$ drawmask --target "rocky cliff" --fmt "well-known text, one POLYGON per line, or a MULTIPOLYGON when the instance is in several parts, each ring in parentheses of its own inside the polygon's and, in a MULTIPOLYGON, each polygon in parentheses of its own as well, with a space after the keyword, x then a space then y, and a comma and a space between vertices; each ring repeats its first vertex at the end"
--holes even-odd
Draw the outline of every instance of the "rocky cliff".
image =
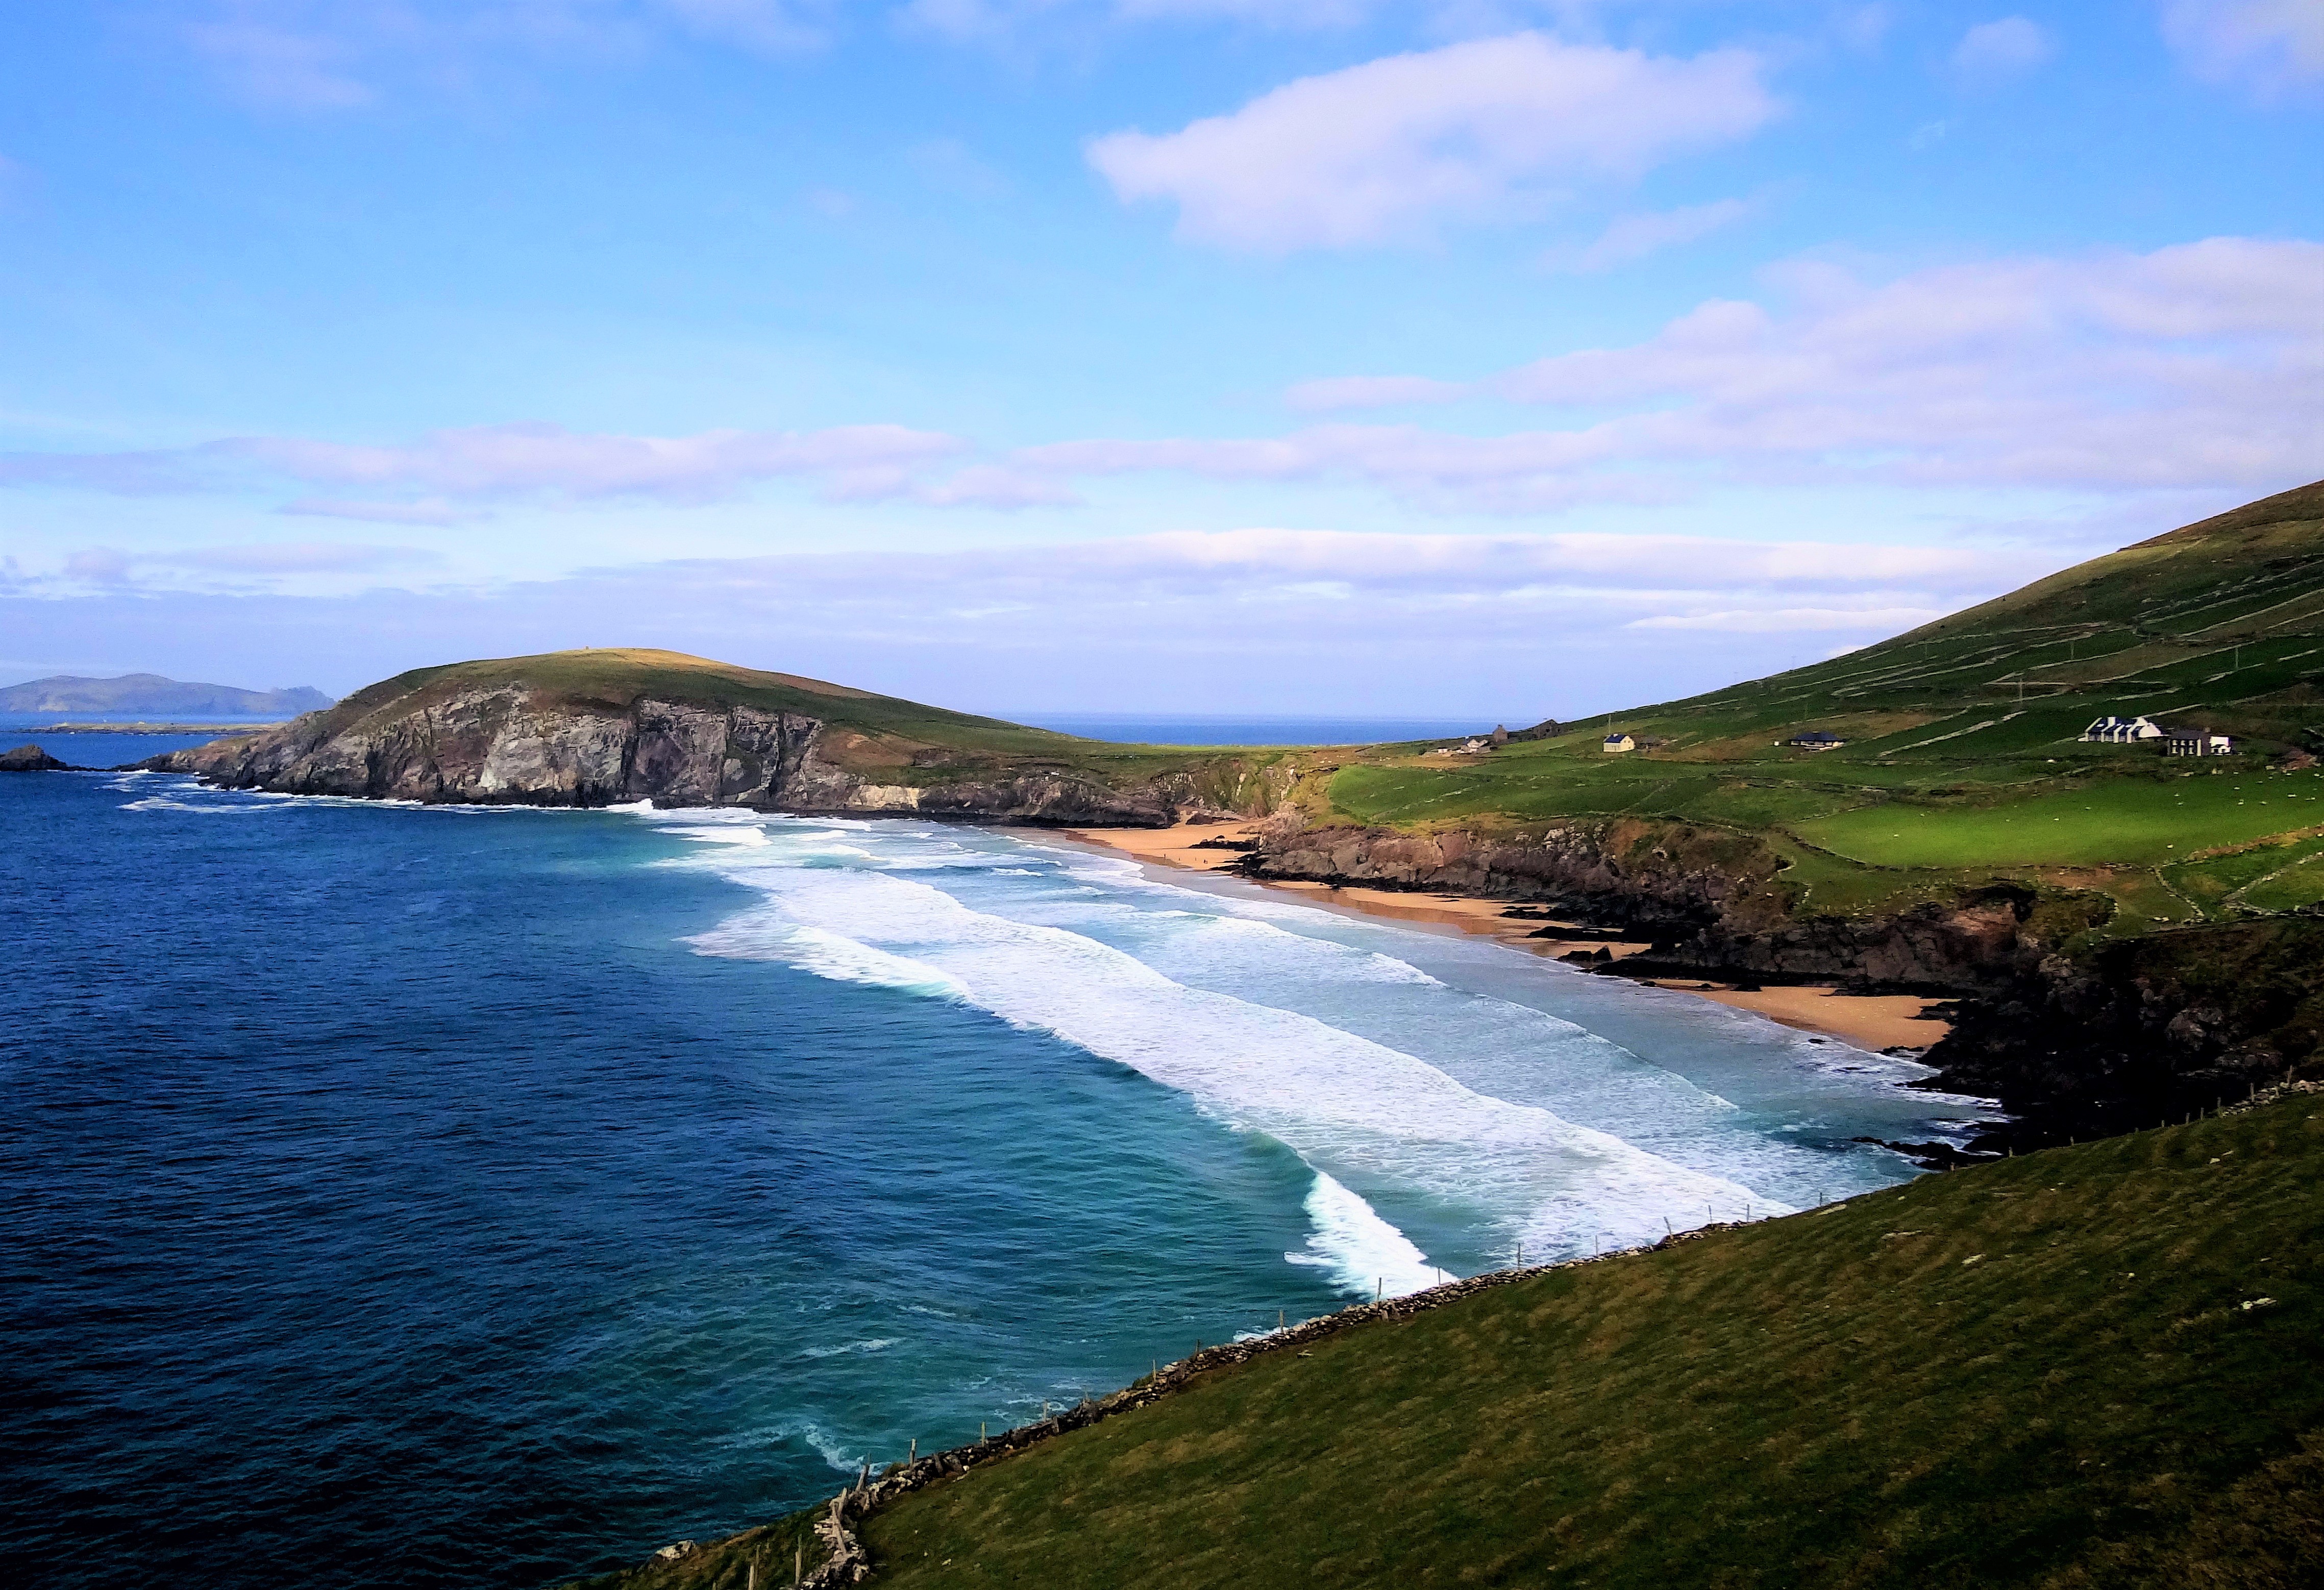
POLYGON ((2324 1076, 2324 922, 2301 914, 2178 929, 2100 945, 2076 955, 2047 955, 1990 996, 1962 1002, 1950 1035, 1926 1056, 1940 1071, 1936 1086, 1998 1098, 2019 1123, 2006 1136, 2021 1144, 2142 1128, 2235 1100, 2287 1078, 2311 1081, 2324 1076))
POLYGON ((1593 924, 1623 929, 1654 943, 1650 955, 1631 965, 1638 972, 1841 982, 1858 988, 1960 994, 2006 988, 2067 936, 2090 925, 2089 908, 2043 901, 2033 891, 1998 884, 1886 916, 1794 914, 1782 858, 1752 834, 1678 823, 1621 819, 1569 823, 1519 835, 1489 836, 1455 830, 1424 835, 1373 828, 1306 827, 1288 817, 1268 825, 1243 868, 1254 877, 1458 892, 1558 906, 1593 924))
POLYGON ((596 676, 575 685, 569 656, 430 671, 369 689, 330 711, 307 714, 280 728, 155 758, 144 767, 194 774, 226 787, 436 803, 594 806, 646 799, 671 806, 728 805, 780 812, 916 814, 1043 823, 1165 825, 1202 804, 1191 773, 1147 769, 1136 779, 1110 779, 1074 764, 1070 740, 825 686, 685 659, 641 673, 648 684, 678 685, 685 692, 616 689, 596 676))

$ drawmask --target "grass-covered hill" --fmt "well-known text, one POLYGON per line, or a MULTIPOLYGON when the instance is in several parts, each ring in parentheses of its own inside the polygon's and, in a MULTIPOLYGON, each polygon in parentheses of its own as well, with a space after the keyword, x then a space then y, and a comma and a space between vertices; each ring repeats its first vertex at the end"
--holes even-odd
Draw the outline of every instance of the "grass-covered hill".
MULTIPOLYGON (((1919 1181, 1817 1211, 1537 1275, 1390 1324, 1372 1324, 1202 1376, 1191 1389, 901 1498, 864 1526, 879 1585, 1151 1587, 1451 1585, 1755 1586, 2298 1587, 2324 1582, 2324 1095, 2298 1094, 2246 1113, 2027 1155, 1919 1181)), ((761 1585, 788 1583, 798 1522, 599 1582, 612 1587, 742 1586, 759 1552, 761 1585)), ((965 1432, 930 1430, 922 1449, 965 1432)))
POLYGON ((908 788, 1047 777, 1081 779, 1108 789, 1131 790, 1172 779, 1194 803, 1229 807, 1263 806, 1291 781, 1283 751, 1222 749, 1206 752, 1092 740, 788 674, 762 671, 668 650, 608 647, 417 668, 368 686, 294 728, 296 744, 375 744, 429 721, 457 715, 460 704, 503 689, 521 692, 533 722, 565 715, 623 719, 642 703, 675 703, 714 712, 741 707, 812 719, 820 724, 815 752, 822 764, 880 786, 908 788))
POLYGON ((1667 819, 1758 837, 1773 853, 1795 911, 1887 913, 1999 877, 2106 896, 2104 935, 2324 902, 2324 778, 2284 772, 2324 748, 2324 482, 2135 545, 1902 636, 1824 662, 1676 702, 1594 717, 1558 736, 1469 758, 1431 758, 1416 746, 1340 757, 1300 792, 1313 818, 1417 831, 1504 832, 1578 816, 1667 819), (2076 736, 2107 713, 2210 726, 2236 737, 2238 755, 2218 760, 2167 759, 2156 746, 2084 745, 2076 736), (1782 742, 1819 729, 1848 741, 1838 750, 1805 752, 1782 742), (1609 729, 1659 743, 1620 756, 1600 749, 1609 729))

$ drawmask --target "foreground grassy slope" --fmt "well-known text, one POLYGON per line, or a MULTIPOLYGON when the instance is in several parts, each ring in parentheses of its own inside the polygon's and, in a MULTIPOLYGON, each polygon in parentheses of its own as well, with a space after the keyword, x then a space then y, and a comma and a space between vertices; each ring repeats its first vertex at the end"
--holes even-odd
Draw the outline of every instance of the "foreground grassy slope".
POLYGON ((1526 1281, 1435 1311, 1213 1375, 1194 1390, 902 1501, 869 1526, 882 1585, 1146 1586, 1457 1585, 2299 1585, 2324 1580, 2324 1100, 2303 1096, 2249 1114, 2044 1153, 1921 1181, 1821 1211, 1526 1281))
POLYGON ((2305 867, 2302 847, 2324 823, 2324 778, 2288 770, 2324 747, 2324 484, 2319 483, 2134 546, 1891 640, 1822 663, 1682 701, 1613 713, 1557 737, 1451 760, 1390 747, 1344 757, 1302 791, 1313 816, 1425 831, 1457 827, 1489 832, 1616 814, 1720 826, 1758 833, 1795 868, 1789 886, 1818 894, 1810 908, 1880 912, 2003 874, 2050 887, 2098 892, 2112 901, 2107 933, 2324 902, 2324 868, 2305 867), (2091 719, 2112 712, 2213 726, 2236 735, 2246 750, 2223 763, 2163 759, 2156 747, 2083 745, 2075 737, 2091 719), (1599 743, 1609 727, 1661 742, 1650 750, 1608 757, 1599 743), (1848 739, 1844 749, 1810 754, 1780 742, 1818 728, 1848 739))

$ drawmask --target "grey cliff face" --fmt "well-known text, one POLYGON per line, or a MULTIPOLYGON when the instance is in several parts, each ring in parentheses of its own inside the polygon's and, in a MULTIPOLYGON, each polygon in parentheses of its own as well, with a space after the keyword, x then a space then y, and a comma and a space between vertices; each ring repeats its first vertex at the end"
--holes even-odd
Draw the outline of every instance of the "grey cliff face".
POLYGON ((466 691, 406 712, 383 711, 334 731, 327 713, 309 713, 280 729, 155 758, 147 767, 195 774, 228 787, 429 803, 595 806, 646 799, 669 807, 724 805, 801 813, 906 813, 1046 823, 1167 824, 1177 813, 1169 795, 1152 790, 1119 791, 1064 774, 914 786, 877 784, 816 755, 825 723, 798 713, 641 699, 623 712, 541 703, 523 685, 503 685, 466 691))

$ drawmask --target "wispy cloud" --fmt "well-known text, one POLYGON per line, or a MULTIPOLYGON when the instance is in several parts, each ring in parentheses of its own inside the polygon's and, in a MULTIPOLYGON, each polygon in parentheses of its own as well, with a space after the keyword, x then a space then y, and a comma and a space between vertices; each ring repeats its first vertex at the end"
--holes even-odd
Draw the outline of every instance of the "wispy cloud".
POLYGON ((1658 212, 1634 213, 1617 216, 1596 240, 1571 256, 1571 269, 1584 272, 1602 271, 1646 257, 1665 249, 1698 240, 1749 215, 1752 206, 1741 198, 1728 198, 1710 203, 1658 212))
POLYGON ((724 429, 672 437, 579 432, 543 424, 512 424, 438 431, 404 445, 366 446, 288 437, 235 437, 170 452, 0 455, 0 484, 61 485, 124 493, 227 489, 277 483, 412 493, 409 500, 301 498, 286 511, 440 523, 462 504, 529 497, 571 500, 633 496, 675 501, 702 501, 730 496, 757 483, 785 477, 817 478, 835 497, 858 499, 904 494, 913 489, 912 470, 959 452, 964 444, 946 435, 891 425, 853 426, 804 432, 724 429))
POLYGON ((1687 488, 1692 480, 1867 479, 1902 483, 2111 491, 2221 487, 2278 488, 2317 473, 2316 437, 2324 432, 2324 244, 2224 237, 2145 253, 2023 258, 1930 268, 1877 282, 1813 262, 1773 271, 1768 303, 1718 299, 1695 308, 1640 345, 1559 354, 1471 383, 1411 376, 1340 378, 1293 389, 1308 406, 1350 408, 1476 397, 1564 409, 1578 417, 1572 427, 1472 438, 1399 427, 1323 426, 1275 439, 1085 443, 1030 451, 1031 462, 1065 470, 1178 469, 1225 478, 1344 477, 1372 480, 1408 496, 1504 508, 1687 488))
POLYGON ((189 0, 157 15, 225 88, 248 104, 292 112, 343 112, 372 105, 398 87, 467 83, 494 61, 635 58, 659 41, 697 41, 767 55, 791 55, 818 49, 831 39, 837 0, 189 0))
MULTIPOLYGON (((2046 568, 2024 551, 1600 534, 1413 535, 1254 528, 937 553, 863 552, 634 564, 481 590, 450 586, 303 598, 171 593, 158 577, 102 582, 0 608, 0 626, 18 650, 60 650, 67 634, 131 635, 141 664, 159 666, 184 650, 255 674, 305 672, 294 659, 328 655, 346 674, 323 682, 345 689, 420 663, 579 644, 659 643, 964 706, 997 710, 1036 703, 1135 706, 1203 701, 1217 711, 1288 710, 1359 700, 1383 712, 1488 701, 1539 716, 1668 695, 1812 657, 1836 638, 1869 639, 2011 587, 2046 568)), ((267 584, 194 580, 208 589, 267 590, 267 584)), ((159 576, 121 554, 115 573, 159 576)))
POLYGON ((2026 17, 2015 15, 1970 27, 1953 51, 1950 62, 1957 76, 1972 86, 1986 86, 2022 76, 2049 60, 2056 53, 2056 41, 2048 31, 2026 17))
POLYGON ((2166 38, 2195 73, 2213 81, 2242 81, 2265 92, 2280 91, 2296 83, 2324 78, 2324 8, 2311 0, 2164 0, 2163 26, 2166 38))
POLYGON ((301 541, 241 544, 188 549, 129 550, 101 547, 78 550, 64 558, 61 572, 67 584, 102 586, 126 586, 159 575, 171 589, 191 584, 272 587, 286 578, 303 575, 374 575, 443 565, 443 556, 429 549, 408 547, 301 541))
POLYGON ((1683 630, 1744 634, 1788 634, 1846 630, 1893 633, 1913 629, 1943 616, 1950 608, 1880 606, 1855 608, 1814 607, 1726 608, 1692 613, 1655 615, 1633 620, 1624 627, 1639 630, 1683 630))
POLYGON ((277 511, 289 516, 325 518, 360 521, 447 526, 470 521, 481 516, 474 510, 463 510, 440 500, 399 502, 342 501, 306 498, 283 504, 277 511))
POLYGON ((1535 209, 1575 184, 1631 178, 1679 154, 1746 137, 1778 114, 1757 56, 1733 49, 1683 60, 1561 41, 1528 32, 1384 59, 1286 84, 1231 112, 1160 135, 1125 130, 1092 142, 1087 157, 1125 202, 1162 199, 1177 205, 1182 238, 1259 253, 1372 244, 1425 236, 1443 220, 1480 220, 1535 209))
POLYGON ((2035 489, 2104 494, 2282 487, 2313 476, 2324 423, 2324 244, 2220 237, 2151 252, 2021 257, 1925 268, 1881 280, 1815 260, 1774 269, 1760 299, 1705 301, 1637 344, 1562 353, 1473 381, 1407 374, 1321 378, 1289 390, 1292 407, 1324 412, 1472 400, 1554 412, 1552 421, 1489 435, 1411 424, 1315 423, 1274 436, 1069 437, 983 457, 968 439, 890 424, 795 431, 721 429, 665 438, 519 424, 438 431, 401 444, 365 445, 291 437, 233 437, 175 451, 0 454, 0 485, 79 488, 124 494, 288 489, 290 513, 438 524, 517 501, 548 505, 626 498, 681 505, 732 499, 772 481, 795 481, 833 501, 1002 510, 1072 506, 1082 481, 1147 473, 1232 482, 1364 483, 1430 511, 1541 512, 1588 502, 1674 503, 1715 483, 2035 489))

